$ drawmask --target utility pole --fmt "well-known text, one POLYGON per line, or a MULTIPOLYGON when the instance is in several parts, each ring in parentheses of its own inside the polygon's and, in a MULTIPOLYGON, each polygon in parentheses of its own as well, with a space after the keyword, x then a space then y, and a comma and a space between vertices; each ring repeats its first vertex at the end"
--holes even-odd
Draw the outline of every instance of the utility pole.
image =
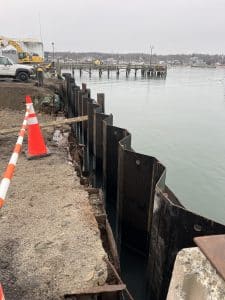
POLYGON ((154 47, 153 45, 150 45, 150 53, 149 64, 151 68, 152 53, 152 49, 153 51, 154 47))
POLYGON ((55 57, 54 46, 55 45, 53 41, 52 44, 52 53, 53 63, 54 63, 55 58, 54 55, 55 57))

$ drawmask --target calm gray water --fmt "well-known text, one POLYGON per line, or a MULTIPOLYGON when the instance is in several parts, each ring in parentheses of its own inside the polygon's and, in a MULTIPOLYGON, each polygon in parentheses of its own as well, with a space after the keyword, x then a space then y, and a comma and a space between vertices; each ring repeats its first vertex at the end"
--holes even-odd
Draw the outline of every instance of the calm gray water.
POLYGON ((114 114, 114 125, 127 128, 132 134, 132 145, 136 151, 156 157, 167 167, 167 184, 174 192, 185 207, 200 214, 225 224, 225 69, 220 68, 212 69, 185 68, 169 69, 166 80, 142 79, 138 76, 135 80, 133 73, 128 80, 123 73, 118 81, 113 74, 109 80, 105 72, 100 80, 96 72, 89 80, 88 73, 83 73, 82 78, 75 74, 77 85, 85 81, 91 89, 93 98, 96 98, 96 92, 105 92, 106 104, 106 112, 114 114))

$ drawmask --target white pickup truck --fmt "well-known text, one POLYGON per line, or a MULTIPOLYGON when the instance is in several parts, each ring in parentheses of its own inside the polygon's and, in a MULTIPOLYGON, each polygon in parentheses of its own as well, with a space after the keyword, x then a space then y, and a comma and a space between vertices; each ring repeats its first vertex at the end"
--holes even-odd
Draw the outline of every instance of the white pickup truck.
POLYGON ((10 59, 4 56, 0 56, 0 77, 8 78, 12 78, 17 79, 23 81, 27 81, 30 77, 30 75, 34 74, 34 70, 32 66, 23 64, 17 64, 13 63, 10 59))

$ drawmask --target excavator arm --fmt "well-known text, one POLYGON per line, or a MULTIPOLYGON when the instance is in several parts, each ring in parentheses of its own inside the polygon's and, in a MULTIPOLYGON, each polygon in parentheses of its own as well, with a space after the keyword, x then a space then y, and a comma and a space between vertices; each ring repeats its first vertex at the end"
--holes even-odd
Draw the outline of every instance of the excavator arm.
POLYGON ((9 39, 4 37, 0 37, 0 47, 4 47, 3 48, 9 45, 10 45, 15 48, 18 54, 18 57, 19 63, 41 63, 43 62, 43 58, 37 55, 32 55, 27 52, 25 52, 18 42, 12 39, 9 39))

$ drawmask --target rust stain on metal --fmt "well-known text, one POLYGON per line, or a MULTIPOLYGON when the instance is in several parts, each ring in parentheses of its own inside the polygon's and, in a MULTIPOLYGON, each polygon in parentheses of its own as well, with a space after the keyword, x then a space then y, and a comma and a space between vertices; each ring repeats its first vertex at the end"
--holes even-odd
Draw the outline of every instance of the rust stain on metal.
MULTIPOLYGON (((114 273, 117 279, 120 284, 123 284, 122 279, 121 280, 120 276, 117 271, 113 265, 109 260, 105 258, 106 263, 107 263, 114 273)), ((125 287, 125 291, 127 295, 129 300, 134 300, 134 299, 128 290, 126 286, 125 287)))
POLYGON ((206 236, 198 237, 194 238, 194 241, 203 253, 209 260, 213 266, 225 281, 225 250, 224 252, 225 246, 225 235, 212 235, 210 236, 206 236))

